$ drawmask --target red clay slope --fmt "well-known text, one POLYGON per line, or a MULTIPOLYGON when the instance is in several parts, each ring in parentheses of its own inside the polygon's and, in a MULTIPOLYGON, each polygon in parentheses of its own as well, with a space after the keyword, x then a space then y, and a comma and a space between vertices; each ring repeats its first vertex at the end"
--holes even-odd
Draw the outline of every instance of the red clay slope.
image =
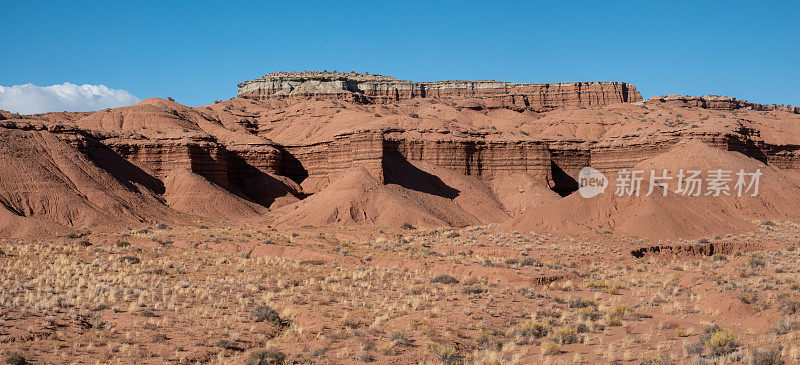
POLYGON ((631 196, 615 196, 616 175, 607 175, 610 181, 606 193, 586 200, 577 193, 558 201, 529 210, 502 225, 509 229, 528 230, 568 234, 610 231, 622 235, 662 238, 692 238, 746 231, 754 228, 754 219, 786 219, 796 221, 800 216, 800 183, 782 171, 736 152, 725 151, 711 147, 697 140, 688 140, 674 146, 670 151, 638 163, 633 169, 646 171, 639 197, 631 196), (657 193, 645 197, 649 184, 649 171, 655 170, 657 175, 661 175, 662 169, 667 169, 673 177, 680 170, 724 170, 754 172, 758 169, 764 174, 761 178, 759 196, 711 196, 690 197, 675 193, 675 181, 670 182, 668 196, 660 196, 661 189, 656 188, 657 193))
POLYGON ((128 181, 128 186, 53 134, 45 131, 28 131, 0 129, 0 157, 0 208, 3 212, 0 221, 0 236, 27 236, 38 231, 51 231, 61 226, 88 227, 129 225, 145 221, 169 221, 176 216, 161 203, 158 197, 145 187, 128 181), (51 224, 42 224, 43 220, 51 224))

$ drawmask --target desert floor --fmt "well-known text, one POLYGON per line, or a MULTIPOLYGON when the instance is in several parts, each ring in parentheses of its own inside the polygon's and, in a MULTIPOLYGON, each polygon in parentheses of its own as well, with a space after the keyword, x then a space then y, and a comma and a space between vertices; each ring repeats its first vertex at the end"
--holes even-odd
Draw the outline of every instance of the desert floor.
POLYGON ((147 229, 94 232, 38 242, 7 240, 0 242, 0 353, 9 361, 43 363, 253 363, 273 361, 304 363, 654 363, 729 363, 782 358, 789 363, 800 361, 800 225, 767 221, 748 234, 710 237, 694 241, 652 241, 604 235, 593 237, 560 237, 532 232, 502 232, 489 225, 456 230, 345 228, 260 229, 256 227, 154 226, 147 229))

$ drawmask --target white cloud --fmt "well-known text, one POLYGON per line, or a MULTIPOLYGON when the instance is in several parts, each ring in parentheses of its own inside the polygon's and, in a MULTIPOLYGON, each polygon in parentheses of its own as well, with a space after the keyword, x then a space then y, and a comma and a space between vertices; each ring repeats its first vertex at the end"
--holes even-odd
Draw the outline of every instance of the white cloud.
POLYGON ((22 114, 31 114, 61 111, 92 111, 135 104, 141 100, 124 90, 108 88, 104 85, 77 85, 69 83, 42 87, 29 84, 6 87, 0 86, 0 109, 22 114))

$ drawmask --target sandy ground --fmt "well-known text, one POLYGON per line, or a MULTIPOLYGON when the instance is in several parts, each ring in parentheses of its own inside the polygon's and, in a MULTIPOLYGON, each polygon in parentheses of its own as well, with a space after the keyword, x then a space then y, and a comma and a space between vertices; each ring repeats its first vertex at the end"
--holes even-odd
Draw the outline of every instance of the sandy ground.
POLYGON ((800 361, 800 281, 798 265, 800 227, 790 222, 758 222, 757 231, 690 241, 650 241, 607 234, 587 237, 554 236, 532 232, 504 232, 491 225, 458 230, 346 228, 301 228, 290 230, 257 227, 157 226, 139 230, 104 231, 40 241, 3 240, 0 244, 0 353, 8 360, 25 360, 36 363, 259 363, 258 359, 303 363, 653 363, 728 363, 782 357, 788 364, 800 361))

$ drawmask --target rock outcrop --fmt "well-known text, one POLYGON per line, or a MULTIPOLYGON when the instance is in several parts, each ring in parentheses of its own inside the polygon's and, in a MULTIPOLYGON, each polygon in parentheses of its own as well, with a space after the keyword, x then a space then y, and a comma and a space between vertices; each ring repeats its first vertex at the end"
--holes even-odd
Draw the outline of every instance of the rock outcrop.
POLYGON ((259 99, 290 97, 307 97, 340 99, 371 103, 386 103, 415 98, 481 98, 496 102, 502 107, 529 108, 535 110, 548 110, 560 107, 575 106, 606 105, 616 103, 642 101, 642 97, 633 85, 622 82, 527 83, 514 83, 489 80, 473 81, 456 81, 416 82, 400 80, 387 76, 351 73, 327 72, 278 72, 238 84, 240 97, 259 99))
POLYGON ((698 107, 716 110, 731 110, 744 109, 762 111, 783 111, 798 114, 800 114, 800 107, 789 105, 765 104, 760 104, 725 96, 712 95, 698 96, 688 96, 672 94, 663 96, 653 96, 647 101, 654 102, 664 103, 668 105, 698 107))
MULTIPOLYGON (((800 170, 800 116, 796 107, 757 104, 726 97, 656 97, 644 103, 634 86, 624 83, 595 83, 519 84, 490 81, 410 82, 383 76, 351 73, 309 72, 303 73, 276 73, 240 84, 240 97, 194 108, 154 97, 132 106, 87 113, 51 113, 27 117, 0 111, 0 130, 15 144, 23 134, 47 136, 45 144, 16 148, 35 155, 46 145, 96 168, 83 168, 114 193, 109 197, 70 191, 63 176, 51 177, 17 155, 7 159, 20 170, 55 181, 52 188, 92 214, 85 216, 60 206, 61 198, 28 194, 17 175, 0 212, 15 222, 22 218, 39 218, 62 225, 84 226, 100 222, 117 222, 96 207, 113 207, 115 213, 135 216, 134 221, 168 220, 174 214, 243 220, 264 219, 283 224, 463 225, 508 222, 533 229, 540 224, 563 225, 548 218, 551 210, 564 219, 581 216, 575 210, 619 213, 606 206, 588 205, 575 195, 579 171, 588 165, 613 176, 617 170, 634 168, 670 153, 681 156, 682 142, 692 141, 695 150, 711 157, 718 150, 758 166, 783 170, 788 177, 800 170), (24 203, 19 196, 32 196, 35 203, 24 203), (143 211, 135 207, 141 201, 148 205, 143 211)), ((632 205, 631 215, 646 214, 660 199, 643 205, 632 205)), ((613 229, 603 214, 592 218, 595 229, 613 229)), ((636 233, 640 226, 632 223, 625 233, 636 233)), ((687 223, 695 220, 694 213, 682 216, 687 223)), ((30 161, 44 165, 48 158, 30 161)), ((793 190, 788 182, 780 189, 793 190)), ((744 214, 736 222, 746 222, 744 214)), ((788 217, 791 209, 781 210, 788 217)))

